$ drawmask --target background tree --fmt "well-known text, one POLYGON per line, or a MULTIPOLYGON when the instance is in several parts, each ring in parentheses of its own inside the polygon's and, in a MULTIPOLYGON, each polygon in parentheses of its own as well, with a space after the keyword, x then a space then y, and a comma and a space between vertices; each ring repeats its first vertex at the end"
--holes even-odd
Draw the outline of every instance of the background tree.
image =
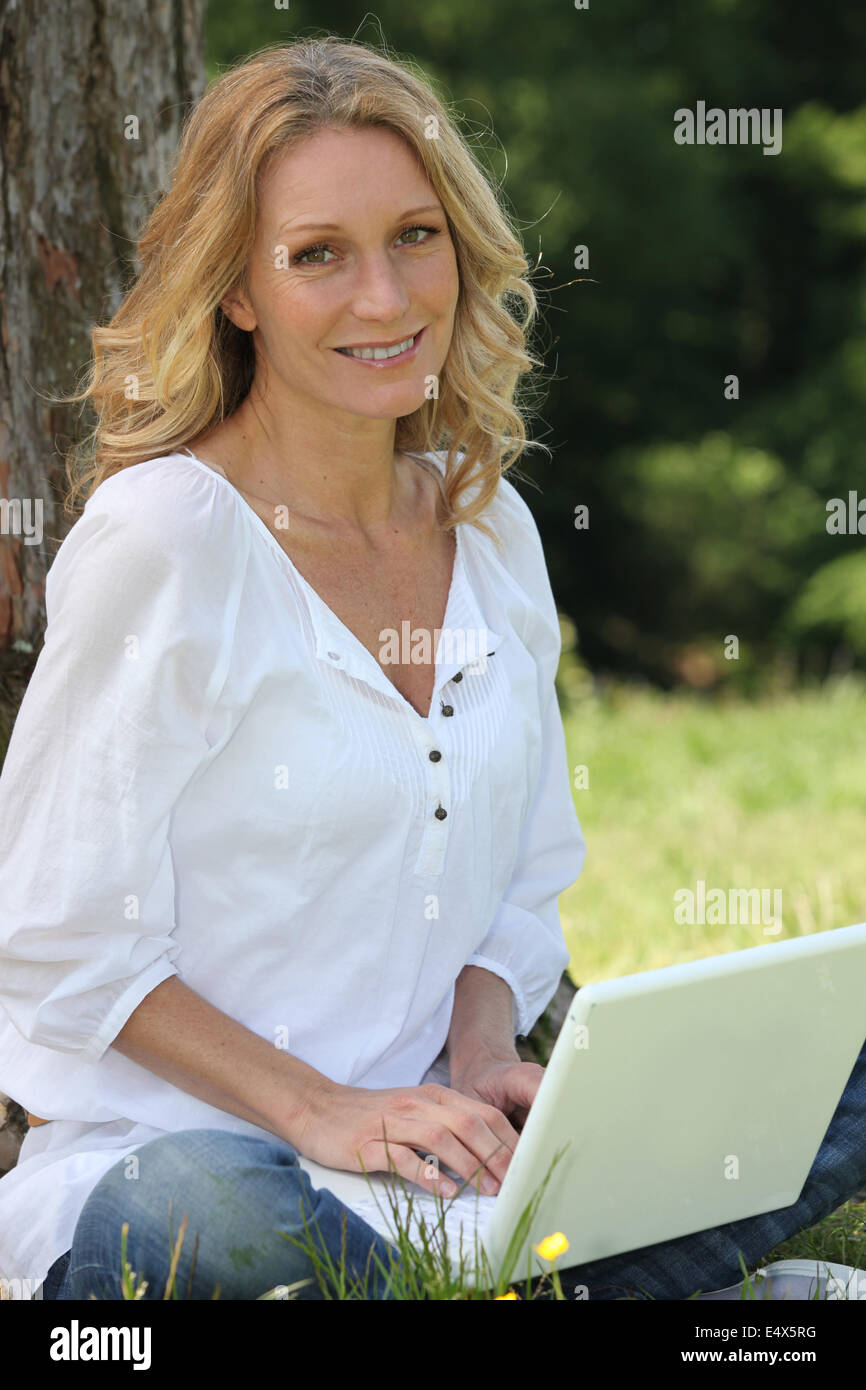
POLYGON ((186 108, 204 92, 204 0, 176 0, 156 6, 146 0, 69 0, 64 6, 8 5, 0 13, 0 154, 3 192, 0 209, 0 499, 42 504, 43 543, 26 543, 12 507, 4 507, 0 551, 0 756, 40 645, 44 623, 44 577, 68 524, 62 512, 63 462, 61 451, 87 426, 77 407, 55 406, 49 397, 72 393, 90 356, 89 328, 115 312, 132 274, 138 225, 164 189, 186 108))

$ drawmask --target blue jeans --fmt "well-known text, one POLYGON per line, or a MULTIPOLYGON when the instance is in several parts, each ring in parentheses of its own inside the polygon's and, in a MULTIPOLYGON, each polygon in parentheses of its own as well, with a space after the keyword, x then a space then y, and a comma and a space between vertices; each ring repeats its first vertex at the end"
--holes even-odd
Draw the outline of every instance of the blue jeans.
MULTIPOLYGON (((294 1296, 305 1299, 336 1298, 337 1286, 329 1276, 320 1285, 309 1254, 284 1238, 312 1239, 322 1259, 345 1268, 347 1280, 367 1299, 394 1298, 389 1274, 399 1267, 398 1251, 325 1188, 316 1189, 298 1164, 294 1148, 280 1139, 248 1136, 217 1129, 189 1129, 156 1138, 135 1150, 136 1166, 126 1157, 110 1168, 90 1193, 76 1225, 71 1249, 51 1266, 42 1297, 62 1300, 121 1299, 121 1225, 128 1221, 127 1261, 138 1277, 149 1280, 145 1299, 162 1299, 170 1267, 170 1242, 176 1241, 183 1214, 189 1218, 176 1275, 178 1298, 213 1299, 216 1288, 220 1300, 253 1300, 277 1285, 301 1284, 294 1296), (193 1268, 195 1236, 199 1244, 193 1268)), ((740 1282, 739 1253, 751 1272, 772 1247, 820 1221, 866 1186, 866 1047, 864 1043, 798 1200, 788 1207, 561 1271, 562 1289, 567 1297, 585 1286, 589 1299, 680 1299, 740 1282)))

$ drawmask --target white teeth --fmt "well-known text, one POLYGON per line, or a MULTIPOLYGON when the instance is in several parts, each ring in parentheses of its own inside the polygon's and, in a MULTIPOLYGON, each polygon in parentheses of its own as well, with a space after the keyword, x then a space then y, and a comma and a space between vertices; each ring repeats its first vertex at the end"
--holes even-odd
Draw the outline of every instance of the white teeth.
POLYGON ((394 357, 408 350, 414 343, 416 338, 412 337, 390 348, 340 348, 336 350, 348 355, 362 359, 370 359, 379 360, 394 357))

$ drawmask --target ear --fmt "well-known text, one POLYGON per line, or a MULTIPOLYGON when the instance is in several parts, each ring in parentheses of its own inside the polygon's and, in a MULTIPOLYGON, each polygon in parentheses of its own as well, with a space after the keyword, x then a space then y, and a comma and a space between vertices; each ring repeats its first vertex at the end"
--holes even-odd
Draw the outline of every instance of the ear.
POLYGON ((227 317, 239 328, 244 331, 251 332, 256 328, 257 324, 256 316, 248 298, 241 290, 229 292, 222 300, 220 306, 227 317))

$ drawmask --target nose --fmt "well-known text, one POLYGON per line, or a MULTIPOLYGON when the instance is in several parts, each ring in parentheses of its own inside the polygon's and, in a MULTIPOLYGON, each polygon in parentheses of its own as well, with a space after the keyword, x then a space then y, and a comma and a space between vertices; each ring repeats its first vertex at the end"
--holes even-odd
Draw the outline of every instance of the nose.
POLYGON ((360 322, 380 322, 384 324, 405 320, 410 302, 399 268, 385 252, 362 257, 359 268, 353 305, 354 316, 360 322))

